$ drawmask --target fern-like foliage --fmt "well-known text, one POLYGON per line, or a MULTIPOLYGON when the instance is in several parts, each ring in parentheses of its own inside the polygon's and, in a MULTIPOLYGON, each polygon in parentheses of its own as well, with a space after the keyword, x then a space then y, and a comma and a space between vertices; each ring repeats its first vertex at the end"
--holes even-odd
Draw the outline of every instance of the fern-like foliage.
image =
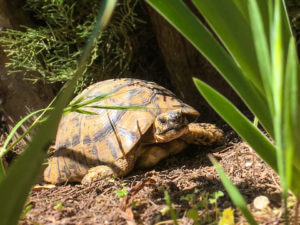
MULTIPOLYGON (((92 29, 95 22, 95 17, 101 3, 99 0, 26 0, 26 4, 24 8, 32 13, 38 25, 36 28, 24 27, 24 31, 15 30, 9 29, 1 32, 0 43, 9 58, 9 62, 5 65, 9 68, 9 73, 21 72, 25 75, 25 79, 35 81, 42 80, 49 83, 60 82, 62 83, 67 81, 75 70, 77 66, 77 62, 80 52, 92 29)), ((121 76, 129 72, 129 66, 132 59, 133 47, 128 34, 134 32, 136 24, 142 22, 137 17, 134 10, 138 0, 125 0, 119 2, 109 26, 107 28, 98 39, 94 47, 90 61, 86 66, 85 75, 78 85, 77 91, 81 89, 95 80, 99 80, 112 76, 121 76)))

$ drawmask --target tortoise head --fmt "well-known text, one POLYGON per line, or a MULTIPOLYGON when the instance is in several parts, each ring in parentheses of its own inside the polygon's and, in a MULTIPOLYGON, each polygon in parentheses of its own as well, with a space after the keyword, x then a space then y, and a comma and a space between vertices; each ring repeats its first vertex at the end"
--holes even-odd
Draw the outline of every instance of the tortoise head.
POLYGON ((188 115, 181 109, 175 109, 177 110, 172 110, 161 114, 157 116, 154 122, 154 137, 157 143, 158 142, 168 142, 180 137, 181 136, 187 132, 187 125, 189 124, 188 115))

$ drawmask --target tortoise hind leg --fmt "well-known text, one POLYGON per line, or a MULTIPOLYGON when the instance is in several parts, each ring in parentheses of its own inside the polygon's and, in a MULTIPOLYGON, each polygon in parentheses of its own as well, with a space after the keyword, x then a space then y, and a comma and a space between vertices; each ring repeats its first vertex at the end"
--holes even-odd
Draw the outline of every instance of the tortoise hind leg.
POLYGON ((142 155, 139 157, 138 158, 137 162, 136 167, 144 169, 147 168, 149 168, 155 165, 161 160, 167 157, 170 153, 164 148, 158 145, 154 145, 146 147, 146 150, 144 150, 142 155))
POLYGON ((187 133, 182 136, 181 139, 185 141, 186 143, 191 144, 196 144, 209 145, 215 142, 220 143, 224 142, 223 141, 223 131, 218 128, 213 124, 205 123, 192 123, 188 125, 188 129, 187 133))
POLYGON ((158 163, 158 162, 167 157, 170 155, 178 154, 180 152, 186 147, 186 143, 180 139, 176 139, 170 142, 166 143, 164 143, 156 144, 145 147, 143 147, 147 150, 143 150, 143 154, 142 155, 138 157, 138 160, 136 166, 139 168, 148 168, 152 167, 158 163))
POLYGON ((99 180, 105 177, 111 176, 120 177, 124 176, 130 172, 133 168, 135 163, 135 158, 134 154, 127 154, 125 158, 121 158, 115 161, 114 163, 106 165, 101 165, 93 167, 88 170, 88 172, 83 178, 81 182, 83 184, 89 184, 93 182, 94 181, 99 180))

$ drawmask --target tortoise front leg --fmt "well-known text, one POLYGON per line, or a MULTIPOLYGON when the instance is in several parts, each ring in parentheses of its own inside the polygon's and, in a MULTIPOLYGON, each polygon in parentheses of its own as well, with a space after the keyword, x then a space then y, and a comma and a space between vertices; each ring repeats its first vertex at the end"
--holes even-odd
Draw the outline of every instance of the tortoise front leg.
POLYGON ((220 143, 224 142, 223 141, 223 131, 218 128, 213 124, 205 123, 192 123, 188 125, 188 131, 180 138, 183 140, 187 143, 190 144, 196 144, 209 145, 215 142, 220 143))

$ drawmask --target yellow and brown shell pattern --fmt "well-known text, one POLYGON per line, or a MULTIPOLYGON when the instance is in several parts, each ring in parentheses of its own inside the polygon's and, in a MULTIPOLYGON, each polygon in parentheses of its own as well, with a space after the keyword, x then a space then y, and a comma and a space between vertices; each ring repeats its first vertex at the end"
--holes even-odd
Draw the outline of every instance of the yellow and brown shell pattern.
POLYGON ((110 164, 132 150, 154 122, 156 116, 167 111, 175 109, 181 109, 188 114, 198 117, 199 113, 191 107, 180 100, 170 91, 160 86, 153 82, 135 79, 123 78, 125 79, 112 79, 100 82, 92 85, 86 89, 79 95, 73 99, 73 101, 83 96, 83 101, 89 100, 104 94, 110 93, 109 97, 92 104, 92 106, 131 106, 144 107, 147 109, 129 110, 121 110, 86 107, 82 108, 84 110, 96 113, 98 115, 91 115, 74 112, 69 113, 63 116, 60 122, 56 138, 55 151, 54 155, 50 161, 48 166, 44 172, 44 180, 53 183, 61 183, 67 181, 80 181, 87 172, 89 168, 103 164, 110 164))

